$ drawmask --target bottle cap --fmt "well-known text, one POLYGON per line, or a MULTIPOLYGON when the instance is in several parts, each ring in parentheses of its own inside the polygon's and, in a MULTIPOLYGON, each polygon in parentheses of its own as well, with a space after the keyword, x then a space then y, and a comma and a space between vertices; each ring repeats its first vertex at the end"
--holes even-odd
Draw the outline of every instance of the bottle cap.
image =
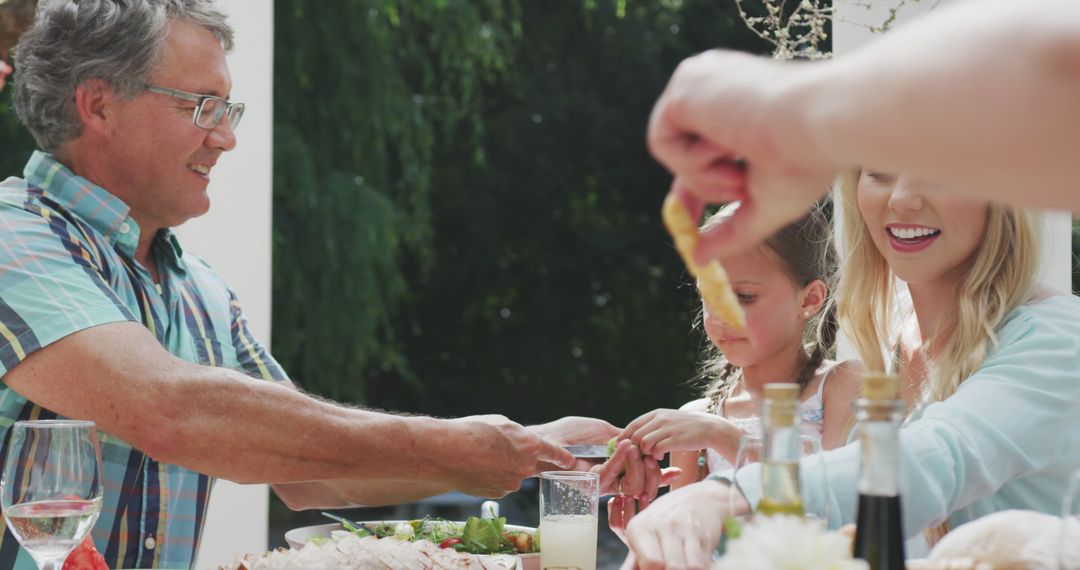
POLYGON ((896 400, 899 396, 899 380, 897 376, 893 375, 877 373, 870 373, 863 376, 862 397, 869 400, 896 400))
POLYGON ((764 390, 764 398, 771 400, 798 400, 802 390, 798 384, 794 383, 770 383, 765 385, 764 390))
POLYGON ((764 392, 764 398, 765 418, 769 425, 775 427, 794 426, 798 406, 797 402, 801 392, 799 385, 794 383, 770 383, 765 385, 764 392))

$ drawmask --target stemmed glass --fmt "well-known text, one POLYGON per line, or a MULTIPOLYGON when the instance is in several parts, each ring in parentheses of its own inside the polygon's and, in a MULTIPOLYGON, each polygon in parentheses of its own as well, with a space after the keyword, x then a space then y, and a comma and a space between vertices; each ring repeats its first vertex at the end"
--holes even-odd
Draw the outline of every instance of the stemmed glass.
POLYGON ((95 423, 88 421, 60 420, 18 421, 12 426, 7 456, 4 460, 2 479, 0 483, 0 500, 7 526, 23 548, 30 554, 41 570, 59 570, 72 550, 87 536, 97 519, 102 507, 101 454, 95 423))
MULTIPOLYGON (((800 436, 803 459, 800 463, 800 486, 804 506, 810 504, 809 499, 811 495, 808 480, 801 475, 806 469, 814 470, 818 476, 824 500, 824 507, 821 513, 807 513, 807 517, 819 519, 828 526, 831 521, 829 520, 832 497, 826 474, 826 467, 820 439, 810 435, 804 434, 800 436)), ((744 434, 741 438, 734 466, 734 476, 751 464, 760 462, 762 458, 764 441, 761 435, 744 434)), ((731 493, 731 499, 732 503, 729 512, 735 512, 736 493, 731 493)), ((738 489, 738 477, 733 477, 733 485, 738 489)))

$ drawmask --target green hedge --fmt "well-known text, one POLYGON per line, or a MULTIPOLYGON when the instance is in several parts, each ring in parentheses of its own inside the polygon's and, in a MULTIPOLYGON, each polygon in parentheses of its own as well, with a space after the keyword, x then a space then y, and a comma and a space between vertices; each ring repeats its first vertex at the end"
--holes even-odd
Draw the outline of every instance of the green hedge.
POLYGON ((651 106, 679 60, 709 47, 761 48, 739 19, 733 3, 709 1, 618 2, 412 1, 349 0, 315 5, 304 0, 279 0, 276 4, 275 123, 274 351, 304 388, 337 399, 394 409, 448 415, 500 411, 522 421, 538 421, 568 414, 594 414, 621 422, 658 405, 676 405, 688 397, 701 337, 690 330, 698 302, 657 216, 669 178, 646 153, 643 134, 651 106))

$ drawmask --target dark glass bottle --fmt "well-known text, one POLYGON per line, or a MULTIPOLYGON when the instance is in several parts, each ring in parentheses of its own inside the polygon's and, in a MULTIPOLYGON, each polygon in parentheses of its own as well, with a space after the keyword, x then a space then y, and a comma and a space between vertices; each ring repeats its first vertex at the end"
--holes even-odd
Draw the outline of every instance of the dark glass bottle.
POLYGON ((854 557, 867 561, 871 570, 904 570, 905 562, 899 483, 899 441, 898 432, 903 408, 898 396, 899 383, 896 376, 873 374, 864 377, 862 397, 855 403, 858 422, 858 436, 861 443, 861 462, 858 488, 859 496, 854 552, 854 557))

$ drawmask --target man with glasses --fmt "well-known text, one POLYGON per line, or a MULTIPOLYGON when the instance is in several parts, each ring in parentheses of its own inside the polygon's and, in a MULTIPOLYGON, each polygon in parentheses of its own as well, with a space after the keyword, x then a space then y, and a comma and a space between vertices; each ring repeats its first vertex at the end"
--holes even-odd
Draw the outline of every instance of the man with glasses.
POLYGON ((227 99, 211 95, 202 95, 181 90, 158 86, 147 83, 146 90, 155 93, 167 95, 196 103, 193 118, 193 123, 200 128, 207 130, 214 129, 224 116, 228 116, 230 128, 236 129, 243 115, 245 107, 244 103, 231 102, 227 99))
MULTIPOLYGON (((374 413, 309 397, 292 388, 282 368, 250 334, 235 295, 211 268, 182 248, 170 229, 209 210, 207 187, 218 159, 234 147, 244 105, 230 100, 231 80, 224 54, 232 47, 232 31, 212 0, 54 0, 40 5, 36 23, 22 38, 16 52, 15 107, 40 147, 25 166, 25 178, 0 182, 0 424, 5 440, 14 420, 64 417, 94 420, 105 435, 102 447, 106 496, 92 537, 111 568, 190 567, 196 553, 213 477, 270 484, 293 509, 402 502, 455 489, 487 497, 505 494, 546 463, 568 468, 574 459, 556 443, 597 443, 618 432, 601 420, 567 419, 527 429, 498 415, 445 420, 374 413)), ((6 529, 0 542, 0 568, 34 567, 6 529)))

